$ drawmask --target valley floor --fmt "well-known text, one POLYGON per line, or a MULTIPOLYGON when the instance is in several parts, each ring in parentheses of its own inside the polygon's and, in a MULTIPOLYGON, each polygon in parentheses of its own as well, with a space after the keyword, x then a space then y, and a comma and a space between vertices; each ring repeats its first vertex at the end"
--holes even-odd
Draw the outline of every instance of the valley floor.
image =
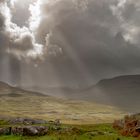
POLYGON ((118 119, 124 116, 125 112, 122 111, 118 108, 111 106, 104 105, 91 102, 81 101, 79 101, 65 100, 52 97, 44 96, 40 96, 28 95, 28 94, 20 97, 16 97, 6 96, 0 98, 0 116, 2 116, 21 117, 40 118, 38 119, 51 120, 60 119, 62 123, 71 124, 86 124, 105 123, 109 123, 114 121, 114 119, 118 119))

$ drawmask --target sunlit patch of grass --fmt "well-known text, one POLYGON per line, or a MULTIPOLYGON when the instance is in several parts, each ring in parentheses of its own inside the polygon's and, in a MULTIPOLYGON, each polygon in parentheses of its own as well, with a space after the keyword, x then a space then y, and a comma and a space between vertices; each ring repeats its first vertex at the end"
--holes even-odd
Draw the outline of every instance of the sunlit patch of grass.
POLYGON ((43 119, 47 120, 51 120, 60 119, 63 123, 72 124, 93 124, 98 123, 113 122, 114 119, 118 119, 124 116, 124 112, 121 111, 114 107, 103 105, 98 104, 90 102, 80 101, 74 101, 59 99, 53 97, 43 96, 35 96, 26 94, 25 96, 14 97, 4 96, 0 98, 0 113, 5 116, 9 116, 18 117, 16 116, 23 117, 27 117, 43 119))
POLYGON ((25 139, 19 136, 0 136, 0 140, 23 140, 25 139))

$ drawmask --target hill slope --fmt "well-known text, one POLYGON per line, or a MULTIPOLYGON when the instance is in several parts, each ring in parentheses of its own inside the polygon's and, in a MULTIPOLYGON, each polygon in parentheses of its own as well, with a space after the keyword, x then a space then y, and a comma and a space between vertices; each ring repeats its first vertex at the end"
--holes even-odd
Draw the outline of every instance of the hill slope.
POLYGON ((90 88, 82 93, 82 98, 88 100, 95 101, 101 103, 103 103, 116 106, 129 111, 134 112, 139 112, 140 100, 140 75, 127 75, 125 76, 121 76, 110 79, 106 79, 102 80, 94 86, 90 88))
POLYGON ((65 123, 81 123, 79 124, 86 123, 93 123, 110 122, 119 117, 123 116, 124 114, 123 112, 116 108, 111 106, 103 105, 90 102, 82 101, 78 101, 66 100, 43 95, 43 94, 31 92, 16 88, 3 83, 0 83, 0 116, 14 116, 38 118, 50 120, 53 119, 60 119, 65 123))

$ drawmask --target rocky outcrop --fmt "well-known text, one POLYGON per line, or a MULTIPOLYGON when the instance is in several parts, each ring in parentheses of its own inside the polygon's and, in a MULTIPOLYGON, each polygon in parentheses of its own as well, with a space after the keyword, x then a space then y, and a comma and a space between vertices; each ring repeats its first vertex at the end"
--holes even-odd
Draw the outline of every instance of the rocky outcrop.
POLYGON ((39 136, 42 136, 47 134, 48 132, 48 127, 44 126, 16 126, 14 127, 0 128, 0 135, 11 135, 9 134, 15 135, 30 136, 37 136, 35 135, 39 136))
POLYGON ((37 119, 27 118, 10 118, 2 119, 1 117, 0 121, 3 122, 0 125, 0 135, 13 135, 30 136, 41 136, 45 135, 49 133, 49 130, 59 131, 61 127, 61 123, 59 119, 58 119, 54 121, 49 121, 37 119))
POLYGON ((23 128, 23 135, 26 136, 36 136, 34 135, 41 136, 46 135, 48 132, 48 127, 44 126, 27 126, 23 128))
POLYGON ((10 119, 9 122, 11 124, 21 124, 28 125, 41 124, 45 124, 48 122, 46 121, 37 119, 25 118, 12 118, 14 119, 10 119))
POLYGON ((11 134, 16 135, 23 135, 23 127, 13 127, 11 130, 11 134))
POLYGON ((11 133, 11 127, 6 127, 4 128, 0 128, 0 135, 10 135, 11 133))

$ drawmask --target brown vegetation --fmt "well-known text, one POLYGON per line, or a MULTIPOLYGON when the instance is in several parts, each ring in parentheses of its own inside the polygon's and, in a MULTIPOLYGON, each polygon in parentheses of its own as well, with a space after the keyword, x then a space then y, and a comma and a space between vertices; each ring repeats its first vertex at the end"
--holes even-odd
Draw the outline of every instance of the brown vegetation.
POLYGON ((140 120, 135 117, 135 116, 132 115, 128 116, 128 115, 123 118, 125 119, 119 120, 115 120, 113 124, 113 128, 117 129, 120 133, 121 135, 125 136, 140 137, 140 120))

